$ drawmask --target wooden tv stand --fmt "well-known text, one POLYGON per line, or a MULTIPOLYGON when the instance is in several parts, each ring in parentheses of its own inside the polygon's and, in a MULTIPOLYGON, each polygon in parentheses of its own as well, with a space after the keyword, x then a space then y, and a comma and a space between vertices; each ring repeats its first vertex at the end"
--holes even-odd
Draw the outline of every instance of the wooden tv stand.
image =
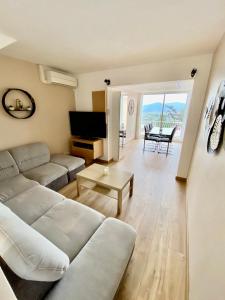
POLYGON ((102 156, 103 156, 103 140, 101 139, 94 139, 86 140, 88 139, 83 139, 79 137, 72 136, 71 139, 71 153, 72 155, 84 158, 87 161, 94 160, 102 156))

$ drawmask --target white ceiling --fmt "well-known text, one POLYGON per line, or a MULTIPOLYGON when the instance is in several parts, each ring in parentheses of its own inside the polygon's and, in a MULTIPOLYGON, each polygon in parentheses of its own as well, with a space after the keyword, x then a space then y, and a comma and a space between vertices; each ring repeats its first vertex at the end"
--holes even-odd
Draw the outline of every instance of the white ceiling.
POLYGON ((16 39, 17 42, 1 50, 0 53, 37 63, 49 65, 76 73, 138 64, 184 56, 195 55, 214 51, 225 29, 225 0, 166 0, 162 1, 152 0, 48 0, 0 0, 0 32, 16 39))

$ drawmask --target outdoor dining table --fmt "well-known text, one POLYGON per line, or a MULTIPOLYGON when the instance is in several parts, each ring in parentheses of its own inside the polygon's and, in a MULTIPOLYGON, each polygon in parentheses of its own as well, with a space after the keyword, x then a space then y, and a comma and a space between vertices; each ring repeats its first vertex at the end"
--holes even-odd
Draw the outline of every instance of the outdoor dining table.
POLYGON ((150 135, 159 135, 165 137, 169 137, 172 133, 173 128, 165 128, 167 127, 162 128, 158 127, 153 127, 150 132, 150 135))

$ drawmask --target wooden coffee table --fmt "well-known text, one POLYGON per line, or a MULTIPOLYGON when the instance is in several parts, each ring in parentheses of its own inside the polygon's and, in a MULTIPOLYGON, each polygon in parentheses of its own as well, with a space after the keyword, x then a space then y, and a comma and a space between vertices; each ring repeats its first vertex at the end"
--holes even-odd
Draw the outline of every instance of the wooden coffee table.
POLYGON ((107 193, 102 193, 110 197, 114 198, 108 191, 113 190, 117 192, 117 198, 118 202, 117 209, 117 214, 120 214, 122 210, 122 204, 123 192, 126 187, 129 183, 129 197, 133 196, 133 188, 134 174, 111 167, 109 167, 109 171, 107 175, 104 174, 104 170, 106 167, 102 165, 95 163, 80 172, 76 174, 77 178, 77 187, 78 197, 80 194, 80 189, 81 185, 86 186, 84 187, 94 189, 94 187, 99 186, 107 189, 107 193), (84 184, 85 181, 88 181, 94 183, 94 186, 90 187, 84 184))

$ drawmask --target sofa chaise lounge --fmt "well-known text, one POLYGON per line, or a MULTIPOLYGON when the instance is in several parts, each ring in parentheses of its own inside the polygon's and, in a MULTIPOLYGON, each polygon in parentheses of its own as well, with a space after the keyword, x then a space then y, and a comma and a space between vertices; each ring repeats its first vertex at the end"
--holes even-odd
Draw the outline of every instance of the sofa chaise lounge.
MULTIPOLYGON (((56 192, 27 177, 38 179, 26 173, 30 169, 38 168, 37 164, 27 166, 29 159, 22 164, 14 150, 0 152, 0 246, 1 266, 18 299, 19 300, 41 299, 52 300, 108 300, 113 299, 132 254, 136 236, 134 229, 130 226, 114 218, 105 218, 102 214, 73 200, 68 199, 56 192)), ((40 163, 40 158, 32 158, 32 162, 38 160, 40 165, 50 163, 47 158, 40 163)))

